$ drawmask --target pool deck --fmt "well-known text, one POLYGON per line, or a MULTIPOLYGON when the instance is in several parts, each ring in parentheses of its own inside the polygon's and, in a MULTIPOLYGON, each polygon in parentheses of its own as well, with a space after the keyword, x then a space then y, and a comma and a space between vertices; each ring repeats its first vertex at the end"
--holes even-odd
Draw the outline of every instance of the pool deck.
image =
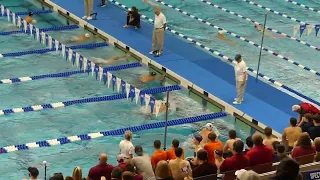
POLYGON ((233 106, 232 103, 236 95, 234 72, 233 66, 202 50, 187 42, 181 38, 168 32, 165 33, 165 37, 164 54, 160 57, 154 57, 148 53, 151 49, 151 41, 153 26, 147 22, 142 22, 142 28, 137 30, 130 28, 123 28, 126 18, 126 12, 118 7, 109 2, 107 6, 103 8, 97 5, 101 2, 96 0, 94 6, 94 11, 98 13, 98 20, 90 21, 87 23, 80 18, 84 15, 84 9, 83 0, 43 0, 47 3, 53 6, 54 10, 58 10, 78 21, 81 26, 85 26, 94 30, 96 27, 97 32, 108 37, 110 43, 116 43, 124 47, 130 47, 130 51, 142 58, 142 62, 152 64, 161 69, 164 67, 167 73, 179 79, 184 87, 190 87, 203 94, 208 93, 210 98, 225 107, 225 111, 233 114, 235 113, 256 124, 260 127, 270 126, 276 131, 280 133, 287 127, 289 118, 297 115, 291 111, 292 105, 302 102, 301 101, 283 92, 260 80, 256 84, 255 77, 249 76, 247 87, 244 97, 245 101, 240 105, 233 106))

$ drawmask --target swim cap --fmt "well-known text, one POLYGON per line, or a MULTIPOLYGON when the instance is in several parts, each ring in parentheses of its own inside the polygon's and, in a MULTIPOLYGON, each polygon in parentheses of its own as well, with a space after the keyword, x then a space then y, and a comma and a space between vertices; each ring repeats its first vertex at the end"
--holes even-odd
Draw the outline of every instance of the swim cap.
POLYGON ((194 134, 194 139, 198 141, 200 143, 202 140, 203 139, 201 135, 199 134, 194 134))
POLYGON ((221 30, 217 33, 222 34, 223 34, 227 31, 225 30, 221 30))
POLYGON ((222 156, 223 154, 224 153, 220 150, 216 150, 213 152, 219 156, 222 156))
POLYGON ((151 77, 152 76, 155 76, 157 74, 154 72, 150 72, 151 77))
POLYGON ((300 108, 300 106, 298 105, 293 105, 292 107, 292 111, 298 111, 300 108))
POLYGON ((87 33, 86 32, 85 37, 89 38, 91 36, 89 35, 91 34, 87 33))
POLYGON ((210 132, 213 128, 213 125, 211 123, 207 123, 206 126, 206 127, 210 132))

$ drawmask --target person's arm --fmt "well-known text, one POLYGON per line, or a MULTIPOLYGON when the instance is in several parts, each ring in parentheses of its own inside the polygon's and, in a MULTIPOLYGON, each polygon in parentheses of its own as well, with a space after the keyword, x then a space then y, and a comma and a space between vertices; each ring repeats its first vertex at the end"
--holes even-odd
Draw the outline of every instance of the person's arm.
POLYGON ((245 66, 244 65, 242 70, 244 74, 243 79, 244 77, 243 82, 245 82, 247 78, 247 69, 246 71, 247 67, 245 66))
POLYGON ((166 18, 163 14, 163 27, 165 31, 166 29, 167 23, 166 18))
POLYGON ((144 0, 144 3, 146 3, 153 7, 159 7, 159 5, 148 0, 144 0))
POLYGON ((224 153, 229 151, 228 142, 229 141, 228 139, 223 149, 223 151, 224 153))
POLYGON ((286 129, 284 129, 284 131, 282 135, 282 141, 284 145, 284 146, 288 146, 288 143, 286 133, 286 129))

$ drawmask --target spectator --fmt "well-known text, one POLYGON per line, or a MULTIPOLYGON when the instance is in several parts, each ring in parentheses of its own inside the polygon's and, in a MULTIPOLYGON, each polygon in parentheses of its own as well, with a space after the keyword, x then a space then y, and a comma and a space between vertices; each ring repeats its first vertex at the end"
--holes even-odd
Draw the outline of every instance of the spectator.
POLYGON ((114 168, 112 165, 106 163, 108 159, 106 154, 102 153, 101 155, 100 153, 99 164, 95 166, 90 169, 88 175, 87 180, 101 180, 99 179, 103 176, 107 179, 105 180, 110 180, 111 178, 111 173, 114 168))
POLYGON ((196 157, 196 154, 198 150, 202 149, 201 144, 202 139, 203 139, 201 135, 199 134, 194 134, 193 143, 195 147, 194 152, 194 157, 196 157))
POLYGON ((243 97, 245 89, 247 82, 248 77, 247 76, 247 68, 246 64, 242 59, 241 55, 239 54, 238 53, 235 57, 235 59, 237 62, 238 63, 234 66, 236 78, 237 98, 235 98, 233 104, 241 104, 243 101, 243 97))
POLYGON ((277 150, 277 146, 281 144, 279 141, 274 141, 272 144, 272 148, 274 151, 275 153, 277 150))
POLYGON ((61 173, 54 173, 54 176, 49 179, 50 180, 64 180, 63 174, 61 173))
POLYGON ((213 162, 213 164, 208 162, 208 152, 206 150, 202 149, 198 151, 197 154, 196 162, 198 166, 193 170, 193 177, 195 178, 203 176, 212 175, 216 175, 217 173, 217 167, 213 162))
POLYGON ((309 128, 314 127, 313 116, 312 114, 305 114, 302 119, 298 126, 301 127, 303 133, 304 132, 308 132, 309 128))
POLYGON ((298 105, 293 105, 292 107, 292 111, 298 113, 298 119, 300 123, 303 118, 305 114, 310 114, 314 115, 315 114, 320 113, 320 112, 316 107, 309 103, 302 103, 298 105))
POLYGON ((141 16, 138 11, 138 10, 134 5, 129 12, 128 11, 126 25, 124 25, 124 28, 126 28, 130 26, 128 25, 133 26, 137 29, 140 28, 140 16, 141 16))
POLYGON ((299 173, 299 165, 295 160, 290 158, 286 158, 281 161, 277 169, 276 174, 273 178, 273 180, 297 180, 301 178, 300 174, 299 173))
POLYGON ((311 116, 312 121, 313 119, 313 125, 315 126, 308 128, 308 133, 311 139, 313 140, 318 137, 320 137, 320 114, 315 115, 311 116))
POLYGON ((297 124, 297 119, 293 118, 290 118, 290 120, 289 127, 285 128, 283 133, 282 138, 283 143, 287 146, 287 150, 290 151, 293 149, 294 144, 298 139, 302 132, 301 128, 296 126, 297 124))
POLYGON ((278 162, 282 160, 283 159, 288 158, 288 156, 285 150, 285 146, 281 144, 280 145, 279 141, 277 145, 275 145, 275 155, 274 162, 278 162))
POLYGON ((151 50, 150 54, 156 54, 154 55, 159 56, 162 54, 163 50, 164 32, 166 28, 166 18, 161 12, 161 11, 160 7, 155 6, 154 9, 155 16, 154 23, 154 27, 152 39, 152 52, 151 50), (158 50, 157 48, 158 45, 158 50))
POLYGON ((146 154, 143 153, 143 149, 142 146, 139 145, 135 147, 135 152, 137 156, 132 159, 132 165, 136 168, 136 172, 139 174, 143 175, 143 179, 146 180, 155 180, 155 177, 150 160, 150 157, 146 154))
POLYGON ((229 139, 227 140, 223 150, 224 155, 223 153, 223 157, 225 158, 230 157, 232 156, 233 144, 236 140, 240 140, 241 139, 237 138, 236 131, 234 130, 230 130, 229 133, 229 139))
POLYGON ((215 159, 215 163, 218 169, 219 174, 220 172, 220 167, 223 162, 225 159, 223 157, 223 152, 220 150, 215 150, 214 153, 215 159))
POLYGON ((125 134, 125 139, 121 141, 119 145, 120 149, 120 153, 125 155, 125 157, 129 159, 133 158, 134 148, 134 147, 131 141, 132 137, 132 132, 130 131, 126 131, 125 134))
POLYGON ((85 9, 85 16, 82 17, 82 19, 87 20, 92 20, 93 8, 93 1, 95 0, 86 0, 84 1, 85 9))
POLYGON ((310 137, 309 136, 307 133, 302 133, 299 138, 297 142, 297 146, 293 149, 291 154, 292 158, 295 158, 308 155, 315 154, 315 148, 312 146, 310 137))
POLYGON ((242 154, 242 153, 244 146, 243 142, 240 140, 238 140, 233 143, 233 156, 225 159, 220 168, 220 173, 229 171, 245 169, 245 168, 249 167, 249 159, 246 155, 242 154))
MULTIPOLYGON (((30 180, 37 180, 37 178, 39 174, 39 172, 37 168, 33 167, 28 167, 28 169, 30 180)), ((27 180, 26 178, 25 180, 27 180)))
POLYGON ((122 174, 123 172, 121 168, 120 167, 116 167, 112 170, 111 175, 111 180, 121 180, 122 178, 122 174))
POLYGON ((273 150, 269 147, 264 145, 262 136, 259 134, 254 134, 252 137, 253 142, 255 146, 255 147, 248 152, 247 153, 248 158, 249 156, 250 166, 256 166, 262 164, 272 163, 273 159, 273 150))
POLYGON ((248 136, 246 139, 246 146, 247 146, 244 151, 244 155, 245 154, 252 149, 254 145, 252 140, 252 136, 248 136))
POLYGON ((170 171, 168 163, 166 161, 162 160, 163 161, 159 161, 156 167, 155 173, 156 177, 157 180, 174 180, 172 176, 170 175, 170 171))
POLYGON ((155 139, 154 144, 155 151, 151 158, 151 162, 153 170, 155 170, 157 163, 162 160, 167 160, 167 153, 159 148, 161 148, 161 142, 160 140, 156 140, 155 139))
POLYGON ((320 160, 320 137, 316 137, 318 138, 315 138, 314 143, 316 151, 316 152, 315 159, 314 157, 315 162, 319 162, 320 160))
POLYGON ((67 180, 74 180, 74 178, 70 176, 68 176, 64 179, 67 180))
POLYGON ((75 167, 77 168, 74 168, 73 172, 72 177, 74 180, 83 180, 82 175, 82 169, 79 167, 75 167))
POLYGON ((118 164, 117 167, 119 167, 123 170, 121 171, 125 171, 126 170, 125 167, 127 163, 125 163, 125 160, 126 158, 124 154, 118 154, 117 156, 117 160, 118 164))
POLYGON ((212 133, 209 133, 208 138, 211 141, 203 147, 207 151, 208 155, 208 162, 211 163, 215 163, 214 152, 216 150, 221 150, 223 149, 223 145, 221 141, 216 141, 216 137, 217 137, 215 133, 214 132, 210 132, 212 133))
POLYGON ((125 171, 122 175, 122 180, 134 180, 134 174, 133 173, 129 171, 125 171))
POLYGON ((278 141, 279 141, 278 139, 273 137, 272 134, 272 129, 271 127, 267 127, 264 129, 265 137, 263 141, 263 144, 271 148, 273 147, 272 144, 273 142, 278 141))
POLYGON ((185 180, 183 179, 187 176, 192 177, 192 170, 189 162, 181 158, 183 151, 183 149, 179 147, 175 149, 175 154, 177 158, 169 161, 169 165, 172 175, 175 180, 185 180), (181 165, 183 164, 187 165, 185 166, 181 165))
POLYGON ((255 172, 251 170, 248 171, 244 169, 236 171, 235 176, 236 174, 237 180, 260 180, 260 178, 259 174, 258 174, 255 172))
MULTIPOLYGON (((167 160, 175 159, 176 157, 175 152, 176 148, 178 148, 180 143, 179 140, 175 139, 173 139, 172 144, 172 148, 166 151, 167 155, 167 160)), ((184 159, 184 152, 183 150, 181 158, 184 159)))
POLYGON ((131 164, 127 164, 125 168, 126 170, 127 171, 132 172, 134 177, 133 180, 143 180, 143 176, 141 174, 137 174, 135 171, 134 166, 131 164))

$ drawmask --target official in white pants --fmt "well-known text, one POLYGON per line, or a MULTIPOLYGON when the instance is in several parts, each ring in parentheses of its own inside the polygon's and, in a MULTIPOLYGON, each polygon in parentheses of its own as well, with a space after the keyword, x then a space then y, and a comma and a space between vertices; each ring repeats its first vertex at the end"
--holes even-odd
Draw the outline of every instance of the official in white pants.
POLYGON ((91 16, 93 13, 93 6, 94 0, 84 0, 85 12, 85 17, 84 15, 82 19, 92 20, 92 16, 91 16))
POLYGON ((235 72, 236 83, 237 93, 237 98, 235 98, 233 104, 240 104, 243 102, 243 98, 247 82, 248 77, 247 72, 247 68, 246 64, 242 59, 241 55, 239 54, 238 53, 235 57, 235 59, 237 62, 238 63, 234 66, 235 72))

